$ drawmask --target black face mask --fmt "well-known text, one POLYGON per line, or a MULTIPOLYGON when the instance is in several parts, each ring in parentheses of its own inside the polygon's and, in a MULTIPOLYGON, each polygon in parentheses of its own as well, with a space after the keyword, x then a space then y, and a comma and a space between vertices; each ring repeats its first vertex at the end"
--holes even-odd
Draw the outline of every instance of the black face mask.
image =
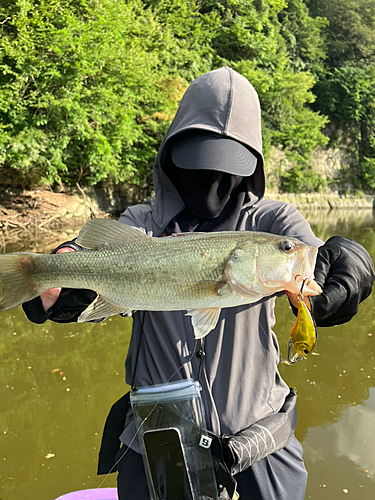
POLYGON ((171 180, 180 195, 186 206, 177 216, 173 218, 165 229, 167 235, 180 232, 190 232, 232 231, 236 230, 241 210, 247 198, 249 177, 243 177, 216 171, 195 169, 191 170, 178 168, 171 160, 164 165, 165 172, 171 180))
POLYGON ((237 189, 241 184, 243 177, 226 173, 210 170, 192 170, 182 169, 174 166, 173 171, 173 175, 170 171, 170 177, 186 206, 192 214, 201 219, 213 219, 219 217, 222 212, 233 195, 237 193, 237 189))

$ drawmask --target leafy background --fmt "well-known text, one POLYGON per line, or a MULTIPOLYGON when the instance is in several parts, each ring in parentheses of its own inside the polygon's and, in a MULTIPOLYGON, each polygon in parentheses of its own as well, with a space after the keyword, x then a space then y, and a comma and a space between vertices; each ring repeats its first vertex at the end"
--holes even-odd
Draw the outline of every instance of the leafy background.
POLYGON ((0 184, 28 187, 46 184, 53 188, 75 185, 94 185, 112 182, 152 189, 152 165, 158 146, 172 119, 183 93, 191 81, 206 71, 229 65, 249 79, 259 94, 263 112, 264 153, 268 160, 272 145, 284 152, 291 165, 280 176, 281 188, 288 192, 315 191, 325 188, 325 183, 312 166, 312 152, 326 144, 346 150, 348 168, 343 170, 341 182, 349 182, 353 189, 367 191, 375 189, 375 103, 374 98, 375 48, 375 3, 371 0, 184 0, 1 0, 0 12, 0 184))

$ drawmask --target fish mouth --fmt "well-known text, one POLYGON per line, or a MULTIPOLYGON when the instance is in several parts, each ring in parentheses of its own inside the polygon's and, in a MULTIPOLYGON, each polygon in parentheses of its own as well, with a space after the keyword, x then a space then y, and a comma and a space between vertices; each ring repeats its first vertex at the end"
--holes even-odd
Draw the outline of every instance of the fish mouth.
POLYGON ((300 293, 304 296, 315 296, 321 294, 322 290, 319 284, 314 281, 314 272, 318 249, 315 247, 307 246, 304 250, 300 258, 296 259, 292 272, 292 278, 285 289, 293 293, 300 293))

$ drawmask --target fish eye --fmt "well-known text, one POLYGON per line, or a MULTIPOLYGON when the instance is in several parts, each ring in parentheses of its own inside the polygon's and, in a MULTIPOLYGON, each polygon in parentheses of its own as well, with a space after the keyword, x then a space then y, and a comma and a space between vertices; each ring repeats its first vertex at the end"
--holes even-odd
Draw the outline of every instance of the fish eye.
POLYGON ((303 353, 306 355, 310 354, 308 353, 310 352, 306 349, 303 349, 303 353))
POLYGON ((280 244, 280 246, 281 250, 287 253, 291 253, 293 251, 294 245, 292 241, 288 240, 283 240, 280 244))

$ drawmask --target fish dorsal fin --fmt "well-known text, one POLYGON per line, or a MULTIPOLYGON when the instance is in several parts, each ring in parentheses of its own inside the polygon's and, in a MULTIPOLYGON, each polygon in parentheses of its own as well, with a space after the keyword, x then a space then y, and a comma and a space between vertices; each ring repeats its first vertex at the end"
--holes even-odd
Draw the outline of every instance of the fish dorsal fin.
POLYGON ((115 220, 103 219, 94 219, 85 223, 78 236, 76 242, 83 247, 92 250, 97 250, 101 247, 108 245, 116 245, 133 240, 147 240, 151 237, 148 236, 142 231, 133 227, 128 226, 115 220))
POLYGON ((195 338, 198 339, 205 337, 212 329, 214 329, 218 321, 221 309, 222 308, 207 308, 203 309, 195 309, 187 311, 187 315, 192 317, 191 319, 192 325, 194 329, 195 338))
POLYGON ((98 295, 94 300, 81 314, 78 318, 77 322, 84 322, 91 321, 99 319, 103 319, 109 316, 117 315, 122 313, 128 315, 132 314, 130 309, 126 309, 122 306, 99 295, 98 295))

